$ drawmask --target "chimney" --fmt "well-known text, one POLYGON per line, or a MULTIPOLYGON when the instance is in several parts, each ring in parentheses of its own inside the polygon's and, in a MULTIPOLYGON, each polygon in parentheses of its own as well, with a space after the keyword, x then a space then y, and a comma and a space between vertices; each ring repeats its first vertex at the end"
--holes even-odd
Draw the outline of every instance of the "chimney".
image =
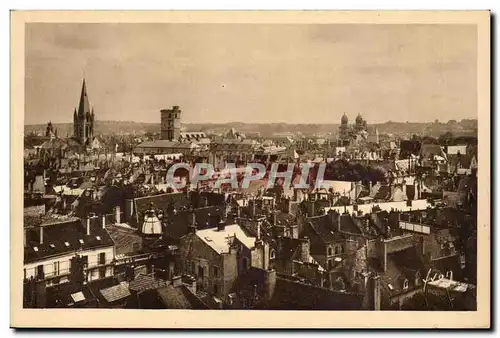
POLYGON ((90 217, 87 217, 86 220, 86 234, 87 236, 90 235, 90 217))
POLYGON ((341 232, 341 224, 342 214, 340 214, 338 215, 337 226, 337 231, 340 232, 341 232))
POLYGON ((260 221, 257 221, 257 240, 260 240, 261 238, 261 226, 260 221))
POLYGON ((380 276, 376 275, 372 277, 373 281, 372 286, 373 284, 373 291, 372 289, 373 295, 373 310, 378 311, 382 310, 381 309, 381 299, 380 280, 380 276))
POLYGON ((192 210, 191 213, 191 226, 197 227, 196 226, 196 214, 194 210, 192 210))
POLYGON ((276 226, 277 224, 277 212, 275 211, 273 211, 273 225, 276 226))
POLYGON ((315 215, 315 201, 313 200, 310 205, 311 205, 311 212, 310 217, 314 217, 315 215))
POLYGON ((255 218, 256 216, 256 202, 255 197, 252 201, 252 217, 255 218))
POLYGON ((272 269, 274 270, 270 270, 266 271, 265 280, 264 279, 265 295, 265 301, 268 302, 272 299, 275 291, 277 278, 276 270, 272 269))
POLYGON ((102 222, 102 228, 105 229, 106 223, 106 216, 104 215, 102 215, 102 220, 101 218, 102 222))
POLYGON ((300 240, 301 242, 301 252, 300 250, 301 260, 303 262, 307 262, 309 261, 310 251, 310 242, 308 237, 305 237, 300 240))
POLYGON ((121 222, 121 217, 120 206, 118 205, 114 207, 115 215, 115 222, 116 224, 120 224, 121 222))
POLYGON ((182 277, 180 276, 174 276, 172 279, 172 284, 174 287, 178 287, 182 285, 182 277))
POLYGON ((217 227, 218 231, 224 231, 225 229, 225 223, 222 219, 218 224, 217 227))

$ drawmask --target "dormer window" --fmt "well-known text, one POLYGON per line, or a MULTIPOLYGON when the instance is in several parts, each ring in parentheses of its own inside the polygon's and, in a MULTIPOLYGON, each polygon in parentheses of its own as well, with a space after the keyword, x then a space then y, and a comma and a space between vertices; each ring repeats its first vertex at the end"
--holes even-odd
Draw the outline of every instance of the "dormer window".
POLYGON ((275 259, 275 250, 271 250, 270 255, 270 259, 275 259))
POLYGON ((403 283, 403 290, 407 290, 409 287, 409 283, 408 279, 405 279, 403 283))

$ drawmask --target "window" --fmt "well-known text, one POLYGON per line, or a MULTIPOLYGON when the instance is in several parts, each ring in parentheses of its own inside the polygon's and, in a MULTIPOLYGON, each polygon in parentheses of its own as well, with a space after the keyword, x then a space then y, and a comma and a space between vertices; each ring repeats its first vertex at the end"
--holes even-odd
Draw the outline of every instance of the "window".
POLYGON ((213 266, 213 275, 214 277, 218 277, 218 268, 217 266, 213 266))
POLYGON ((213 292, 216 296, 218 293, 218 286, 216 282, 213 286, 213 292))
POLYGON ((39 279, 45 278, 44 277, 44 266, 42 265, 38 265, 36 268, 35 273, 35 277, 39 279))
POLYGON ((194 275, 195 273, 195 263, 193 260, 191 263, 191 268, 190 273, 194 275))
POLYGON ((103 253, 99 253, 99 264, 103 265, 106 264, 106 255, 103 251, 103 253))
POLYGON ((88 256, 84 255, 86 256, 81 256, 82 262, 84 266, 84 268, 88 267, 88 256))
POLYGON ((409 286, 408 279, 405 279, 403 283, 403 290, 407 290, 409 286))
POLYGON ((333 262, 330 258, 328 261, 328 269, 331 269, 333 266, 333 262))
POLYGON ((57 261, 53 263, 53 271, 54 269, 53 274, 54 276, 58 276, 60 272, 59 267, 59 262, 57 261))
POLYGON ((328 256, 332 256, 333 254, 333 248, 332 247, 328 247, 328 256))
POLYGON ((100 269, 99 267, 99 276, 100 280, 101 278, 105 278, 106 276, 106 269, 105 267, 101 267, 100 269))
POLYGON ((248 270, 249 266, 248 260, 245 256, 242 260, 243 265, 243 269, 246 270, 248 270))
POLYGON ((271 250, 270 253, 270 259, 275 259, 275 250, 271 250))
POLYGON ((204 270, 202 266, 198 266, 198 277, 204 278, 204 270))

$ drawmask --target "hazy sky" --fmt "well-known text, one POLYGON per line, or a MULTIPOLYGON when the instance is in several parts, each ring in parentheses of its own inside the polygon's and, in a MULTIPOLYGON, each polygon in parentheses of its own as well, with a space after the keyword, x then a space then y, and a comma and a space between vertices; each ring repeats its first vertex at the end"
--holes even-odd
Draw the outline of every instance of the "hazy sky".
POLYGON ((299 25, 223 24, 30 24, 26 25, 26 124, 53 122, 72 122, 73 110, 78 104, 83 74, 85 74, 90 102, 95 108, 96 120, 123 120, 160 122, 159 109, 179 105, 183 112, 183 122, 228 122, 235 121, 309 123, 337 123, 345 111, 352 121, 360 111, 368 122, 450 120, 477 117, 477 31, 474 25, 377 25, 343 24, 299 25))

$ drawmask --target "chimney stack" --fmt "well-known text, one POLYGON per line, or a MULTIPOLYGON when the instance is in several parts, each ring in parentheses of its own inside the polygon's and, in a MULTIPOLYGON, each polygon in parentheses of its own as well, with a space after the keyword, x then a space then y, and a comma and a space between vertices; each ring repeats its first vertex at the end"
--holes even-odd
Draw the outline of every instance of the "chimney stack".
POLYGON ((225 223, 222 219, 218 224, 217 227, 218 231, 224 231, 225 229, 225 223))
POLYGON ((337 230, 339 232, 341 232, 341 222, 342 214, 340 214, 338 215, 337 230))
POLYGON ((121 217, 120 206, 118 205, 114 207, 115 215, 115 222, 116 224, 120 224, 121 222, 121 217))
POLYGON ((87 236, 90 235, 90 217, 87 217, 86 220, 86 234, 87 236))
POLYGON ((102 228, 105 229, 106 223, 106 216, 104 215, 102 215, 102 228))
POLYGON ((277 224, 277 212, 275 211, 273 211, 273 225, 276 226, 277 224))
POLYGON ((309 261, 310 251, 310 242, 308 237, 305 237, 300 240, 301 242, 301 252, 300 250, 301 260, 303 262, 307 262, 309 261))
POLYGON ((315 201, 313 200, 310 205, 311 205, 311 213, 310 217, 314 217, 315 215, 315 201))
POLYGON ((178 287, 182 285, 182 277, 180 276, 174 276, 172 279, 172 284, 174 287, 178 287))
POLYGON ((43 244, 43 231, 44 227, 42 226, 40 226, 40 244, 43 244))

